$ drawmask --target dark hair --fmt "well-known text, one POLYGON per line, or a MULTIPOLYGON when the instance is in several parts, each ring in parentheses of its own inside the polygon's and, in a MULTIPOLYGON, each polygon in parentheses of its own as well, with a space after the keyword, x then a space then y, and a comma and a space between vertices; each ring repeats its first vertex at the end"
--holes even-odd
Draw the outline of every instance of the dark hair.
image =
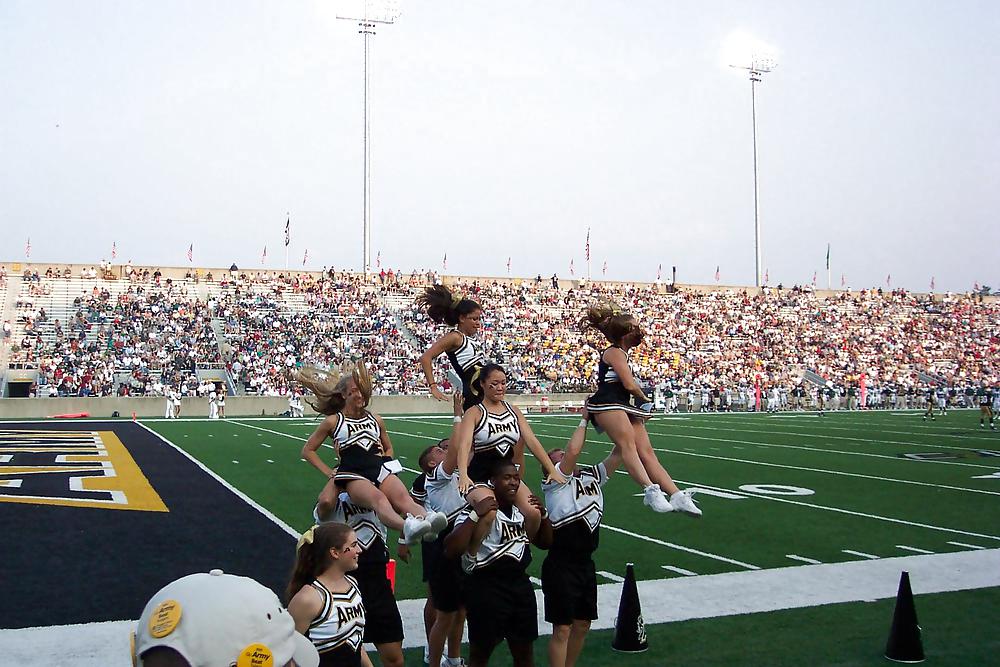
POLYGON ((588 327, 600 331, 613 344, 619 344, 625 335, 638 330, 641 339, 642 331, 630 314, 624 312, 616 305, 609 302, 589 306, 580 322, 581 329, 586 333, 588 327))
POLYGON ((440 447, 440 443, 435 445, 432 445, 423 450, 418 459, 418 465, 422 471, 427 472, 427 460, 433 450, 440 447))
POLYGON ((428 316, 436 323, 445 323, 451 325, 457 325, 461 316, 465 316, 482 309, 479 303, 473 300, 466 298, 459 292, 453 292, 443 285, 433 285, 425 288, 424 293, 416 296, 416 302, 419 307, 425 310, 428 316))
POLYGON ((501 474, 504 469, 511 468, 518 472, 518 466, 514 463, 512 459, 504 458, 496 461, 490 469, 489 479, 491 480, 501 474))
POLYGON ((494 363, 488 363, 480 368, 472 381, 472 387, 476 394, 480 396, 484 396, 484 390, 483 383, 488 376, 497 371, 504 373, 506 375, 505 369, 498 364, 494 363))
POLYGON ((313 580, 330 566, 332 559, 329 552, 334 548, 339 549, 343 548, 352 529, 344 523, 328 522, 311 527, 312 537, 311 542, 304 542, 297 548, 296 559, 286 591, 286 605, 300 589, 310 584, 313 580))

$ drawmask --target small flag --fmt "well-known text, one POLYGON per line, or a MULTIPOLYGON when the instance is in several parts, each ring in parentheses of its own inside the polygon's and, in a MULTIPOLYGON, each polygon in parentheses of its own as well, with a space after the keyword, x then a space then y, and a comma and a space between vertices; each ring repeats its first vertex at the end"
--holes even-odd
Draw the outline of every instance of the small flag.
POLYGON ((930 290, 933 292, 935 289, 935 279, 933 275, 930 282, 930 290))
POLYGON ((766 285, 769 281, 769 272, 766 268, 765 272, 764 281, 764 282, 766 285))
POLYGON ((447 253, 445 252, 443 257, 443 261, 442 266, 443 266, 443 270, 447 270, 447 253))
POLYGON ((845 274, 842 274, 841 279, 841 287, 844 287, 846 284, 846 279, 845 274))
POLYGON ((509 255, 507 262, 506 267, 507 265, 507 272, 509 276, 511 269, 511 258, 509 255))
POLYGON ((305 266, 308 260, 308 249, 306 249, 304 255, 303 261, 302 262, 303 266, 305 266))
POLYGON ((662 264, 661 262, 658 266, 656 277, 657 282, 661 281, 662 268, 662 264))
POLYGON ((112 250, 111 252, 111 256, 112 260, 116 259, 117 255, 116 244, 116 242, 113 242, 112 250))
POLYGON ((376 268, 381 268, 380 257, 380 251, 377 252, 376 263, 376 268))
POLYGON ((30 237, 28 237, 25 247, 25 256, 29 258, 30 258, 31 248, 31 246, 30 237))
POLYGON ((290 215, 286 218, 285 235, 285 241, 284 243, 286 247, 290 245, 290 215))
POLYGON ((715 281, 719 283, 720 277, 720 266, 717 265, 717 268, 715 274, 715 281))
POLYGON ((605 260, 603 264, 602 275, 605 275, 606 277, 607 267, 607 261, 605 260))
POLYGON ((815 287, 817 283, 817 273, 815 270, 814 273, 812 280, 812 285, 815 287))
POLYGON ((891 286, 891 274, 887 274, 886 283, 887 287, 891 286))
POLYGON ((571 276, 575 275, 574 268, 574 261, 572 258, 569 267, 569 271, 571 276))
POLYGON ((829 270, 830 268, 830 244, 828 243, 827 251, 826 256, 826 269, 829 270))
POLYGON ((589 263, 590 259, 590 245, 589 241, 590 233, 590 228, 588 227, 586 238, 585 251, 586 259, 589 263))
POLYGON ((267 255, 267 248, 266 243, 263 249, 261 260, 261 264, 263 265, 266 261, 267 255))
POLYGON ((187 258, 189 262, 193 262, 193 243, 189 245, 189 248, 187 252, 187 258))

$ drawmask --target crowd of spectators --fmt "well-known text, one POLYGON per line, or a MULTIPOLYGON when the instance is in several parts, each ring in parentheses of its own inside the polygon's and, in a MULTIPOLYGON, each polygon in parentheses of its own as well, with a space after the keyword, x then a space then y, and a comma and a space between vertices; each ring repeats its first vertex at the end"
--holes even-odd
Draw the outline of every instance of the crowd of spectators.
MULTIPOLYGON (((597 299, 610 299, 634 315, 647 332, 646 341, 631 354, 637 376, 649 385, 672 388, 682 395, 731 392, 731 405, 757 385, 790 394, 805 376, 846 390, 864 381, 880 397, 891 388, 902 395, 931 377, 956 387, 1000 380, 1000 303, 969 295, 919 296, 903 290, 844 292, 822 297, 808 288, 708 291, 613 283, 574 283, 572 289, 538 280, 453 283, 453 287, 484 306, 482 338, 489 357, 506 366, 515 391, 530 393, 586 392, 592 389, 599 353, 608 343, 578 326, 585 307, 597 299)), ((5 323, 4 340, 14 337, 10 362, 36 363, 41 384, 61 395, 163 392, 164 387, 198 386, 198 368, 225 369, 239 393, 275 396, 290 392, 289 371, 304 364, 327 367, 361 356, 370 361, 377 394, 419 394, 428 391, 417 358, 442 332, 412 302, 423 285, 441 278, 432 272, 383 271, 368 280, 357 274, 331 271, 309 274, 241 271, 235 266, 215 279, 210 273, 174 282, 157 270, 129 268, 123 281, 104 281, 89 277, 64 318, 54 318, 45 308, 65 271, 24 272, 16 306, 18 335, 5 323)), ((447 360, 441 356, 435 370, 439 382, 447 378, 447 360)))

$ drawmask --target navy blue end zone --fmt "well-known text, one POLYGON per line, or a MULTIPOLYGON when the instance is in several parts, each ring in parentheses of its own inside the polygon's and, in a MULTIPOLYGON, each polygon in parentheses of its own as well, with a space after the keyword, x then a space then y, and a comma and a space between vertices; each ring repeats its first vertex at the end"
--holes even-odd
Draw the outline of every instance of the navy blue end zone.
MULTIPOLYGON (((4 568, 0 583, 0 629, 58 625, 138 618, 146 601, 160 587, 179 576, 215 568, 256 579, 283 597, 283 590, 294 559, 295 539, 160 437, 131 422, 95 422, 0 423, 0 493, 6 501, 0 503, 0 561, 4 568), (14 499, 18 493, 30 496, 64 486, 70 475, 50 471, 58 465, 75 465, 57 457, 61 437, 86 439, 88 432, 113 432, 169 512, 35 503, 14 499), (33 467, 49 477, 46 484, 23 472, 33 467), (28 431, 44 432, 29 436, 28 431), (55 448, 49 455, 45 447, 55 448)), ((67 496, 83 496, 90 503, 88 491, 66 489, 67 496)))

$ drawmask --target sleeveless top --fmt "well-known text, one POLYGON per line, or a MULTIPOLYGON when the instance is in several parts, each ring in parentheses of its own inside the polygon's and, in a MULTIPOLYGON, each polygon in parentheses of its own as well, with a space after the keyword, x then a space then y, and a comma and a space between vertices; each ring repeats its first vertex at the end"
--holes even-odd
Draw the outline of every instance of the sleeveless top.
POLYGON ((342 463, 350 465, 362 461, 366 461, 372 457, 381 457, 381 429, 379 423, 370 412, 366 411, 364 416, 358 419, 352 419, 341 413, 339 422, 335 430, 331 433, 330 438, 336 443, 342 463))
POLYGON ((486 482, 498 460, 505 459, 512 459, 515 446, 520 439, 520 429, 516 413, 507 401, 502 401, 503 413, 495 414, 489 412, 484 405, 480 404, 481 415, 475 426, 472 439, 473 455, 468 467, 470 479, 478 483, 486 482))
POLYGON ((347 576, 350 587, 346 593, 333 593, 316 579, 310 584, 323 598, 323 606, 319 614, 310 624, 307 634, 321 656, 321 664, 360 665, 360 653, 364 632, 366 614, 360 591, 354 578, 347 576), (330 661, 331 657, 336 657, 337 661, 330 661))
POLYGON ((458 332, 462 337, 462 343, 456 350, 446 352, 452 365, 462 382, 463 404, 463 410, 482 402, 482 393, 477 393, 472 384, 482 367, 488 363, 482 342, 477 339, 470 337, 458 332))

